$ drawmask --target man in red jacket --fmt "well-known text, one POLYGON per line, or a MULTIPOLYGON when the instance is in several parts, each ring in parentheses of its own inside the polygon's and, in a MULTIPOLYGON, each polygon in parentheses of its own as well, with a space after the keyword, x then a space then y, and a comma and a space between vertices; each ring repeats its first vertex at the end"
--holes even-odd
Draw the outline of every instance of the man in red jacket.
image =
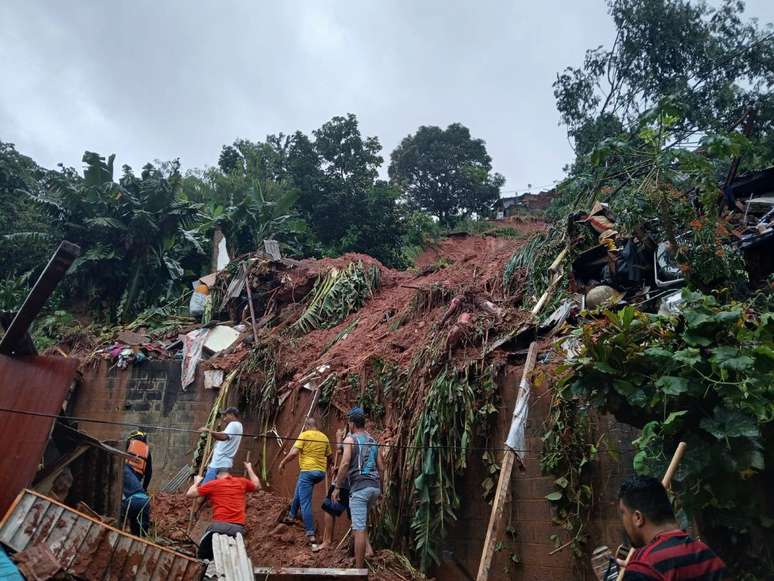
POLYGON ((638 549, 626 567, 624 581, 717 581, 727 578, 726 564, 705 544, 692 538, 678 527, 671 503, 664 488, 659 480, 645 476, 633 476, 623 483, 619 492, 619 509, 626 532, 634 547, 638 549))
POLYGON ((245 462, 244 466, 249 478, 231 476, 231 468, 218 468, 215 480, 202 484, 202 476, 196 476, 193 484, 186 493, 189 498, 206 497, 212 506, 212 523, 205 532, 199 545, 198 555, 200 559, 212 559, 212 534, 217 533, 234 537, 238 534, 244 535, 244 527, 246 519, 246 494, 262 488, 260 482, 252 467, 251 463, 245 462))

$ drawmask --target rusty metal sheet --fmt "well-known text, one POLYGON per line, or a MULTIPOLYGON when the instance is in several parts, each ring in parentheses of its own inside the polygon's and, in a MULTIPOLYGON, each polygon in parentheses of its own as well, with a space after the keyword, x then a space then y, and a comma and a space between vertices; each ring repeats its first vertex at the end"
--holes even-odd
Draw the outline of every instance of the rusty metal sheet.
MULTIPOLYGON (((50 414, 58 414, 77 370, 78 361, 74 359, 35 356, 16 358, 0 355, 0 408, 50 414)), ((19 492, 32 482, 46 446, 53 422, 52 418, 18 414, 0 411, 0 440, 3 444, 3 453, 0 457, 0 499, 0 514, 4 514, 19 492)))
POLYGON ((134 579, 146 579, 155 581, 198 580, 203 575, 204 564, 200 561, 123 532, 32 490, 24 490, 18 497, 0 524, 0 542, 17 552, 42 543, 47 547, 69 574, 91 581, 100 581, 134 579))

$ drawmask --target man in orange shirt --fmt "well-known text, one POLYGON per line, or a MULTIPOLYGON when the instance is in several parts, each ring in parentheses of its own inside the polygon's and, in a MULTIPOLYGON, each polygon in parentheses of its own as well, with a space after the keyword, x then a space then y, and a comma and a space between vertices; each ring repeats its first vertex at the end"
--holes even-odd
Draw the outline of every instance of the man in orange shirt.
POLYGON ((244 527, 246 519, 246 494, 262 488, 260 482, 252 467, 251 463, 245 462, 244 466, 249 478, 231 476, 231 468, 218 468, 215 480, 202 484, 203 477, 196 476, 193 484, 186 493, 187 497, 192 498, 203 497, 207 498, 212 506, 212 523, 205 532, 199 545, 198 555, 200 559, 212 559, 212 534, 217 533, 234 537, 238 534, 244 535, 244 527))

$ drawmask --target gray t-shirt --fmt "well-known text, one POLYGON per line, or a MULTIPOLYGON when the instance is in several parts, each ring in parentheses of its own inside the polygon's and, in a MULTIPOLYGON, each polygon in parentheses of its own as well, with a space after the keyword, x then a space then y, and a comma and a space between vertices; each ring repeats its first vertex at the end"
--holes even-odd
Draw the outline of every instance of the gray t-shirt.
POLYGON ((238 450, 242 436, 243 430, 242 424, 238 421, 230 421, 223 432, 229 436, 228 440, 218 441, 214 444, 212 459, 209 465, 210 468, 231 468, 233 465, 233 460, 238 450))

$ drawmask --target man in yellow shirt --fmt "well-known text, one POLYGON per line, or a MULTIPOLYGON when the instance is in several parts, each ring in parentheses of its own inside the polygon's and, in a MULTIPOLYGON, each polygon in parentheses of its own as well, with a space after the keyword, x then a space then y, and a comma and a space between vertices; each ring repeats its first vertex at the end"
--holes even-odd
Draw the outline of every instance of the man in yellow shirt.
POLYGON ((324 480, 332 451, 328 437, 318 429, 318 422, 313 418, 308 418, 305 423, 304 429, 299 436, 292 449, 278 465, 281 472, 287 463, 298 455, 300 470, 290 511, 285 520, 289 523, 293 523, 300 508, 307 536, 311 544, 316 548, 315 530, 312 509, 312 499, 314 486, 324 480))

